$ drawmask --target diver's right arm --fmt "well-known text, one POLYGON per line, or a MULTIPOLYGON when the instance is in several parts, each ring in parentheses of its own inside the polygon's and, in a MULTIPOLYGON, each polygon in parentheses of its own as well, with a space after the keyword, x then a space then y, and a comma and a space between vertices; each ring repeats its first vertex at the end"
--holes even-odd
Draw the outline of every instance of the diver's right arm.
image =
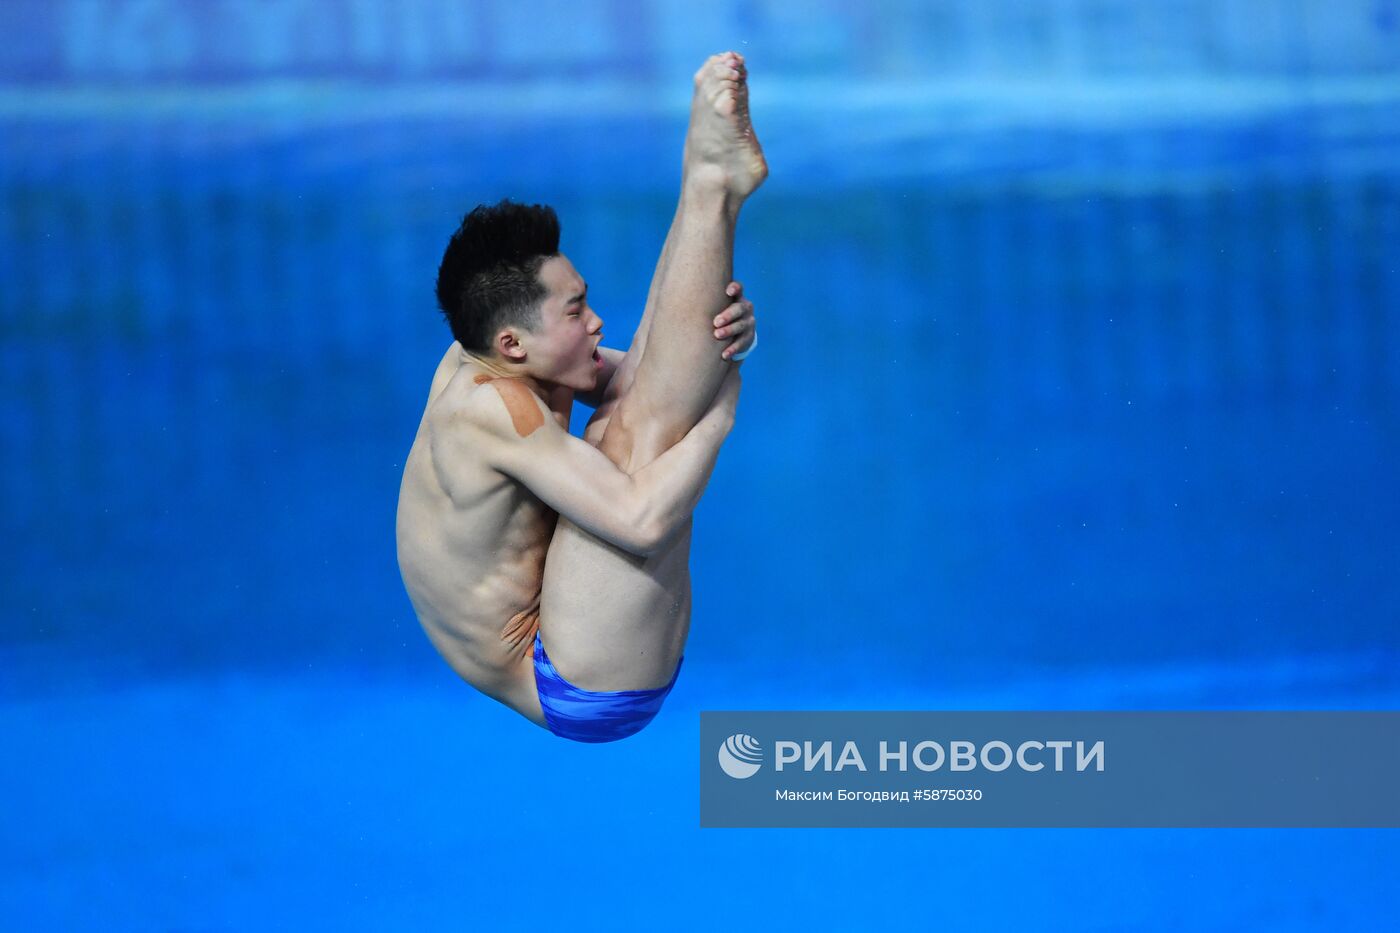
POLYGON ((517 380, 496 380, 472 392, 455 410, 445 414, 432 436, 434 458, 448 485, 465 488, 466 478, 453 480, 466 464, 485 460, 490 467, 522 483, 544 503, 588 532, 639 557, 651 554, 676 533, 692 513, 709 478, 722 443, 733 425, 738 393, 737 371, 725 382, 708 412, 683 439, 633 476, 623 472, 599 450, 560 427, 542 401, 517 380), (522 417, 522 403, 537 406, 539 418, 522 417))

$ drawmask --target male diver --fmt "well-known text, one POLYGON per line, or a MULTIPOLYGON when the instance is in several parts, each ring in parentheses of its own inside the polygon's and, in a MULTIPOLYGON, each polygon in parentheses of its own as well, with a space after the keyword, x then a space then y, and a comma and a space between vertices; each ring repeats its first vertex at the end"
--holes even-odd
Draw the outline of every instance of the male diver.
POLYGON ((751 307, 732 278, 733 239, 740 206, 767 176, 767 166, 750 124, 745 64, 732 52, 711 57, 695 75, 679 202, 654 275, 641 323, 626 354, 600 347, 602 322, 588 304, 586 283, 558 248, 559 224, 551 208, 504 203, 470 212, 448 245, 439 271, 438 298, 455 340, 437 368, 419 429, 405 465, 397 516, 398 563, 413 606, 432 643, 459 674, 476 688, 560 736, 584 742, 612 741, 636 733, 654 717, 677 678, 690 622, 690 518, 733 421, 739 389, 738 363, 755 342, 751 307), (574 397, 596 407, 581 441, 568 433, 568 421, 574 397))

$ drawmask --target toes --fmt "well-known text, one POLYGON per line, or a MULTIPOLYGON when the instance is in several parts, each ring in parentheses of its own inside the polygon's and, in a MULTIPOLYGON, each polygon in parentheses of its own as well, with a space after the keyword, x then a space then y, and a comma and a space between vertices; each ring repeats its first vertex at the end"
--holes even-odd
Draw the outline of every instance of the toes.
POLYGON ((705 83, 709 79, 713 78, 722 81, 737 81, 742 83, 746 75, 746 70, 741 56, 733 52, 725 52, 710 57, 693 76, 694 82, 697 87, 705 83))
POLYGON ((718 113, 727 117, 743 108, 746 95, 746 73, 740 56, 731 51, 717 55, 711 56, 693 77, 697 96, 705 96, 718 113))

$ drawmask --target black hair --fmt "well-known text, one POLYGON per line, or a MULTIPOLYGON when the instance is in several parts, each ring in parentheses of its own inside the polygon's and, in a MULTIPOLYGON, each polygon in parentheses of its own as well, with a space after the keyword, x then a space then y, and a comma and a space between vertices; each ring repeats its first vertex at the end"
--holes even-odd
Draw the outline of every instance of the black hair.
POLYGON ((548 292, 538 279, 538 270, 546 259, 558 254, 560 227, 556 213, 550 206, 519 204, 506 199, 492 206, 480 205, 468 213, 449 241, 439 268, 436 289, 437 300, 455 339, 465 350, 489 354, 492 338, 501 327, 513 324, 534 330, 539 324, 539 304, 548 292))

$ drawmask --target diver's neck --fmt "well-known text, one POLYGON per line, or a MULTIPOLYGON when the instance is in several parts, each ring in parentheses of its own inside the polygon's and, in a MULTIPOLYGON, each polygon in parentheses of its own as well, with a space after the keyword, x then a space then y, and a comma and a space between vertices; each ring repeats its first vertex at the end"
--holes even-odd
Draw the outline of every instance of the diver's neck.
POLYGON ((516 371, 507 363, 499 359, 479 354, 463 349, 462 354, 464 361, 470 362, 490 376, 500 378, 518 378, 527 374, 516 371))
POLYGON ((463 360, 468 361, 492 378, 509 378, 521 380, 531 387, 534 392, 543 398, 547 391, 547 384, 522 368, 503 361, 499 358, 486 356, 462 349, 463 360))

